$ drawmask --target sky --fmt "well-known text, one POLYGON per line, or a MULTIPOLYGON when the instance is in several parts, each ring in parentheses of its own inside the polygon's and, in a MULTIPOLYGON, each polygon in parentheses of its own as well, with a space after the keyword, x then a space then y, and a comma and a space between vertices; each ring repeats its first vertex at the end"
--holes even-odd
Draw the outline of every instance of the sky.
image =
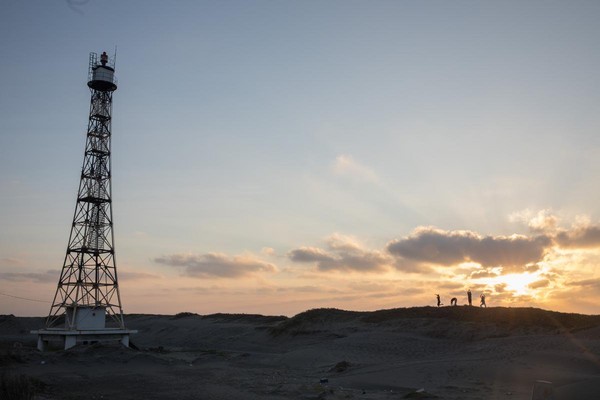
POLYGON ((63 262, 74 208, 85 142, 90 94, 86 84, 89 52, 117 54, 112 130, 112 176, 115 249, 124 313, 253 313, 290 316, 310 308, 327 307, 356 310, 435 305, 435 293, 448 305, 452 296, 465 305, 467 288, 472 290, 477 306, 480 293, 486 293, 488 306, 531 307, 590 314, 600 314, 600 72, 600 3, 596 1, 175 1, 4 1, 0 7, 0 314, 47 316, 63 262))

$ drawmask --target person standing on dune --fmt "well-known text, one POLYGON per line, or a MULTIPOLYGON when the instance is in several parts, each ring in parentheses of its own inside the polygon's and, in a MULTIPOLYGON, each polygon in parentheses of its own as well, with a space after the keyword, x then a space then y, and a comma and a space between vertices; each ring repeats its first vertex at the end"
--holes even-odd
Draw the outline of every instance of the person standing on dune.
POLYGON ((441 303, 441 299, 439 294, 436 294, 437 302, 437 307, 439 307, 444 304, 441 303))
POLYGON ((486 297, 484 293, 483 292, 480 296, 480 307, 482 307, 487 308, 486 301, 486 297))
POLYGON ((467 292, 468 304, 470 306, 472 306, 472 294, 470 289, 469 288, 467 292))

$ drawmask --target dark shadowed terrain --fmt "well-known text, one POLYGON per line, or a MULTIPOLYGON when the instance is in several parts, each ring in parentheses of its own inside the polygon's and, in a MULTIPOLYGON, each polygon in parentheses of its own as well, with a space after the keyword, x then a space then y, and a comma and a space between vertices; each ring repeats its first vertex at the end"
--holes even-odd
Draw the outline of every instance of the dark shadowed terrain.
POLYGON ((36 399, 394 399, 417 398, 460 399, 530 399, 533 382, 540 379, 553 382, 556 399, 600 399, 600 316, 559 313, 530 308, 480 308, 460 307, 421 307, 363 312, 322 309, 310 310, 290 318, 239 314, 217 314, 204 316, 188 313, 174 315, 127 315, 127 327, 140 331, 131 339, 138 351, 109 344, 81 345, 68 351, 55 350, 40 354, 35 348, 35 336, 28 333, 43 326, 43 319, 0 315, 0 365, 5 398, 8 389, 18 387, 24 393, 34 393, 36 399))

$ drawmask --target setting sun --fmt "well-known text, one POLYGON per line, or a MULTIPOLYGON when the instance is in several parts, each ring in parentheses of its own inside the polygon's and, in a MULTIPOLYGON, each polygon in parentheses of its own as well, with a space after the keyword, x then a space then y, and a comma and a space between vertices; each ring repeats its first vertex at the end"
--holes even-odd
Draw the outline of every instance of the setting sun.
POLYGON ((539 274, 535 273, 534 274, 528 273, 523 273, 519 274, 510 274, 499 277, 494 280, 493 284, 496 286, 501 285, 505 285, 504 287, 502 286, 504 291, 509 291, 514 292, 515 295, 521 295, 530 294, 533 290, 529 285, 534 282, 540 279, 539 274))

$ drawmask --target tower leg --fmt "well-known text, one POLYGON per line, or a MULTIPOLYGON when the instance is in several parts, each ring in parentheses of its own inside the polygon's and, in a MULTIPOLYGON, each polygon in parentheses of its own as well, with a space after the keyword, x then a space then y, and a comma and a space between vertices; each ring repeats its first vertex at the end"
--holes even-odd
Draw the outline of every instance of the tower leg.
POLYGON ((45 351, 46 347, 46 341, 43 340, 42 335, 38 335, 37 348, 37 349, 41 352, 45 351))
POLYGON ((69 349, 73 347, 77 344, 77 341, 76 336, 72 335, 65 335, 64 342, 64 348, 65 350, 69 349))

